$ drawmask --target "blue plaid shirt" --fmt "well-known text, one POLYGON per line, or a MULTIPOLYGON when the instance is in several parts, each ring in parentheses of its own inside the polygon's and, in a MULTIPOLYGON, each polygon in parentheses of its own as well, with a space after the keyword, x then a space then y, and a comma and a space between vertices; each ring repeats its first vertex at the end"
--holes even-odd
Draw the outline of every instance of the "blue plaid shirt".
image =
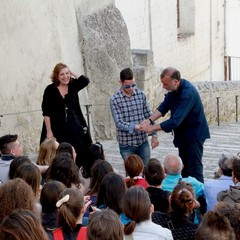
POLYGON ((116 125, 117 131, 117 139, 120 145, 134 146, 138 146, 142 144, 148 140, 148 135, 144 132, 138 131, 134 129, 136 125, 143 121, 151 116, 151 111, 149 105, 146 100, 146 97, 144 93, 141 89, 135 88, 133 94, 131 97, 126 96, 120 89, 111 97, 110 101, 110 105, 112 116, 116 125))

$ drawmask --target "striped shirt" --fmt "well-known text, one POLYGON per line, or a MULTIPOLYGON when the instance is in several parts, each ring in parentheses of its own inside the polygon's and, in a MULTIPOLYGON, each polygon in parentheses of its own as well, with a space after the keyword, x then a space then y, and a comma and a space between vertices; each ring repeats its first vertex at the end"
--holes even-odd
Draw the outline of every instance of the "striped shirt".
POLYGON ((149 105, 146 100, 146 97, 144 93, 141 89, 135 88, 131 97, 126 96, 120 89, 111 97, 110 101, 110 105, 112 116, 114 120, 117 130, 117 139, 119 144, 129 146, 138 146, 142 144, 148 140, 148 135, 144 132, 138 131, 134 129, 136 125, 143 121, 151 116, 151 111, 149 105))

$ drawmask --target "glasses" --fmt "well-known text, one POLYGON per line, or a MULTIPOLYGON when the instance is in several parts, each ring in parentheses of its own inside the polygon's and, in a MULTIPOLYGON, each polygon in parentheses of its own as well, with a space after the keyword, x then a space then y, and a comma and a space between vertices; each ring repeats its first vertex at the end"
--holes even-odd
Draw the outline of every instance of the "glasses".
POLYGON ((136 87, 136 84, 135 83, 131 85, 123 85, 122 84, 123 88, 128 89, 132 87, 132 88, 136 87))

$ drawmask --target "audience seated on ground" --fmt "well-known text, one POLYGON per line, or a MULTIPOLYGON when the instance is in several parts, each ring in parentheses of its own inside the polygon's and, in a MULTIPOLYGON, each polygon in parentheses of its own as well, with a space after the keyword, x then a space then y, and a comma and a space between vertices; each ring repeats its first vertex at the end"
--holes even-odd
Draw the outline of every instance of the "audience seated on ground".
POLYGON ((167 154, 167 155, 164 160, 164 170, 166 174, 166 176, 162 183, 162 189, 172 192, 174 188, 177 184, 179 180, 180 179, 191 184, 193 186, 194 192, 197 197, 203 195, 204 195, 204 187, 203 183, 202 183, 195 178, 193 177, 182 178, 181 172, 183 167, 183 165, 182 161, 180 157, 174 154, 167 154))
POLYGON ((195 239, 195 232, 198 226, 194 224, 190 219, 191 214, 192 214, 194 209, 200 206, 194 196, 194 192, 191 184, 181 181, 175 186, 175 187, 169 199, 170 203, 170 210, 168 213, 154 212, 152 215, 152 220, 153 222, 169 229, 172 231, 173 237, 175 239, 188 240, 195 239))
POLYGON ((125 179, 126 184, 128 188, 135 185, 138 185, 143 187, 146 188, 148 187, 148 183, 147 182, 143 176, 144 165, 142 159, 138 155, 134 154, 129 156, 124 160, 126 175, 127 176, 125 179))
MULTIPOLYGON (((90 195, 91 205, 96 206, 96 200, 98 195, 99 189, 100 186, 104 177, 110 172, 114 172, 114 171, 111 164, 109 162, 98 159, 100 160, 96 160, 91 170, 91 174, 89 187, 85 193, 85 195, 90 195)), ((84 217, 88 217, 89 216, 89 212, 87 208, 86 211, 84 215, 84 217)))
POLYGON ((161 164, 159 160, 153 158, 148 161, 148 162, 145 167, 144 173, 146 181, 148 182, 149 186, 150 187, 146 188, 147 191, 149 195, 151 202, 154 206, 154 210, 156 211, 160 211, 166 213, 169 209, 169 198, 170 192, 165 190, 162 190, 161 186, 162 182, 165 177, 164 171, 161 164))
POLYGON ((15 171, 17 171, 17 169, 23 165, 27 165, 32 163, 30 159, 26 156, 18 156, 20 157, 15 157, 11 162, 9 168, 9 179, 13 179, 14 177, 15 171))
MULTIPOLYGON (((18 140, 18 135, 16 135, 9 134, 1 137, 0 138, 0 152, 2 153, 0 161, 0 181, 4 182, 8 180, 9 178, 9 168, 12 161, 15 157, 22 156, 23 151, 23 147, 21 143, 20 144, 18 140)), ((41 173, 45 173, 47 170, 48 166, 38 166, 39 169, 41 173)))
POLYGON ((119 217, 113 210, 109 209, 105 209, 103 210, 94 212, 91 217, 91 220, 87 228, 87 239, 90 240, 123 240, 123 226, 119 219, 119 217))
POLYGON ((32 211, 24 209, 17 209, 13 211, 1 222, 0 227, 0 239, 3 240, 48 240, 48 237, 41 224, 40 220, 36 217, 32 211))
POLYGON ((207 210, 213 210, 215 206, 217 203, 217 194, 221 191, 228 189, 230 185, 234 185, 233 181, 232 180, 232 163, 234 158, 237 158, 237 156, 229 155, 229 156, 222 154, 220 158, 218 163, 219 167, 219 171, 221 175, 219 179, 214 179, 206 181, 204 185, 204 190, 206 198, 207 206, 207 210))
POLYGON ((56 240, 63 239, 82 239, 82 240, 86 239, 86 234, 87 230, 86 227, 83 227, 82 222, 83 215, 85 210, 84 199, 83 194, 76 188, 68 188, 61 192, 59 196, 59 200, 57 201, 56 205, 58 209, 57 218, 57 223, 58 229, 54 230, 52 234, 48 233, 49 238, 52 239, 56 240), (59 237, 63 235, 63 238, 59 237))
POLYGON ((122 213, 122 199, 126 189, 126 185, 124 181, 123 177, 116 173, 112 172, 109 172, 103 179, 101 185, 100 185, 96 203, 97 207, 101 209, 109 208, 113 210, 118 214, 122 213))
POLYGON ((223 216, 217 212, 213 211, 209 211, 203 216, 202 220, 197 229, 195 239, 198 240, 235 240, 235 235, 230 223, 227 217, 223 216))
POLYGON ((73 159, 75 163, 76 157, 76 152, 74 148, 71 144, 66 142, 61 142, 63 143, 60 143, 56 151, 56 154, 63 153, 61 152, 66 152, 70 154, 72 159, 73 159))
POLYGON ((84 189, 83 182, 80 177, 79 173, 79 169, 76 164, 72 159, 70 154, 65 152, 56 155, 51 165, 48 170, 46 180, 56 180, 62 182, 66 187, 71 188, 76 188, 80 189, 81 192, 84 193, 84 189))
POLYGON ((0 186, 0 205, 1 203, 0 212, 0 223, 2 222, 4 218, 10 214, 13 210, 21 208, 33 211, 36 216, 39 216, 39 220, 40 219, 40 215, 36 207, 36 199, 33 192, 31 187, 23 180, 19 178, 15 178, 17 179, 9 180, 0 186))
POLYGON ((164 160, 164 168, 166 175, 166 176, 162 183, 162 188, 163 190, 167 190, 172 192, 174 187, 175 187, 179 180, 180 179, 191 184, 194 190, 194 193, 198 200, 200 204, 200 208, 196 210, 197 214, 197 216, 195 219, 195 223, 199 223, 200 219, 201 221, 201 217, 206 211, 207 206, 206 205, 206 199, 204 193, 204 184, 196 179, 196 178, 190 176, 186 178, 182 178, 181 172, 183 167, 183 165, 182 161, 180 157, 174 154, 167 154, 167 155, 164 160))
POLYGON ((18 135, 13 135, 9 134, 1 137, 0 138, 0 151, 2 155, 1 154, 0 165, 0 179, 3 183, 9 179, 9 168, 10 164, 15 157, 20 156, 21 156, 23 152, 23 148, 22 146, 17 139, 18 137, 18 135))
POLYGON ((240 203, 236 203, 232 206, 225 202, 218 202, 216 206, 215 207, 215 212, 216 210, 219 214, 228 218, 231 225, 235 233, 236 239, 236 240, 240 240, 240 203))
POLYGON ((40 199, 40 203, 42 207, 42 215, 41 213, 42 219, 42 225, 44 228, 46 232, 55 230, 57 227, 57 210, 56 203, 58 199, 59 195, 66 187, 64 184, 58 181, 54 180, 48 180, 50 181, 46 182, 41 191, 40 199))
POLYGON ((55 138, 51 138, 49 139, 45 139, 41 144, 39 150, 39 152, 37 160, 37 164, 40 165, 46 165, 50 166, 56 154, 56 151, 59 145, 55 138))
POLYGON ((14 178, 20 178, 22 179, 31 186, 32 189, 36 198, 36 201, 39 201, 41 188, 41 175, 40 171, 37 167, 37 166, 32 163, 28 164, 25 164, 18 168, 16 170, 14 174, 14 178))
POLYGON ((172 234, 170 230, 154 223, 151 220, 151 216, 154 210, 154 206, 151 204, 149 196, 146 190, 140 186, 133 186, 126 190, 123 198, 122 205, 123 213, 120 218, 124 226, 124 232, 126 239, 131 239, 138 240, 149 239, 153 240, 158 239, 173 239, 172 234))
POLYGON ((87 162, 86 160, 81 168, 81 172, 83 177, 85 178, 89 178, 91 175, 91 169, 96 160, 100 159, 105 160, 105 156, 102 144, 100 142, 96 142, 89 145, 88 152, 88 157, 87 162))
POLYGON ((235 185, 234 186, 230 186, 229 189, 219 192, 217 196, 217 200, 220 201, 226 202, 233 206, 236 203, 240 203, 240 158, 234 158, 232 164, 232 178, 235 185))

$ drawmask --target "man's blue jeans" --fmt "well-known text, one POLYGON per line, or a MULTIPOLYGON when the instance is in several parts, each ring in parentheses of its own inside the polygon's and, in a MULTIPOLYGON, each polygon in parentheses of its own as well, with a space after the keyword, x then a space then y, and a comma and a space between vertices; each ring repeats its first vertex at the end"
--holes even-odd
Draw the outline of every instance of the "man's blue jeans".
POLYGON ((150 158, 150 149, 149 142, 147 141, 142 144, 138 146, 134 146, 120 145, 119 143, 119 147, 120 153, 123 159, 125 160, 129 155, 136 154, 142 158, 144 165, 146 165, 150 158))

